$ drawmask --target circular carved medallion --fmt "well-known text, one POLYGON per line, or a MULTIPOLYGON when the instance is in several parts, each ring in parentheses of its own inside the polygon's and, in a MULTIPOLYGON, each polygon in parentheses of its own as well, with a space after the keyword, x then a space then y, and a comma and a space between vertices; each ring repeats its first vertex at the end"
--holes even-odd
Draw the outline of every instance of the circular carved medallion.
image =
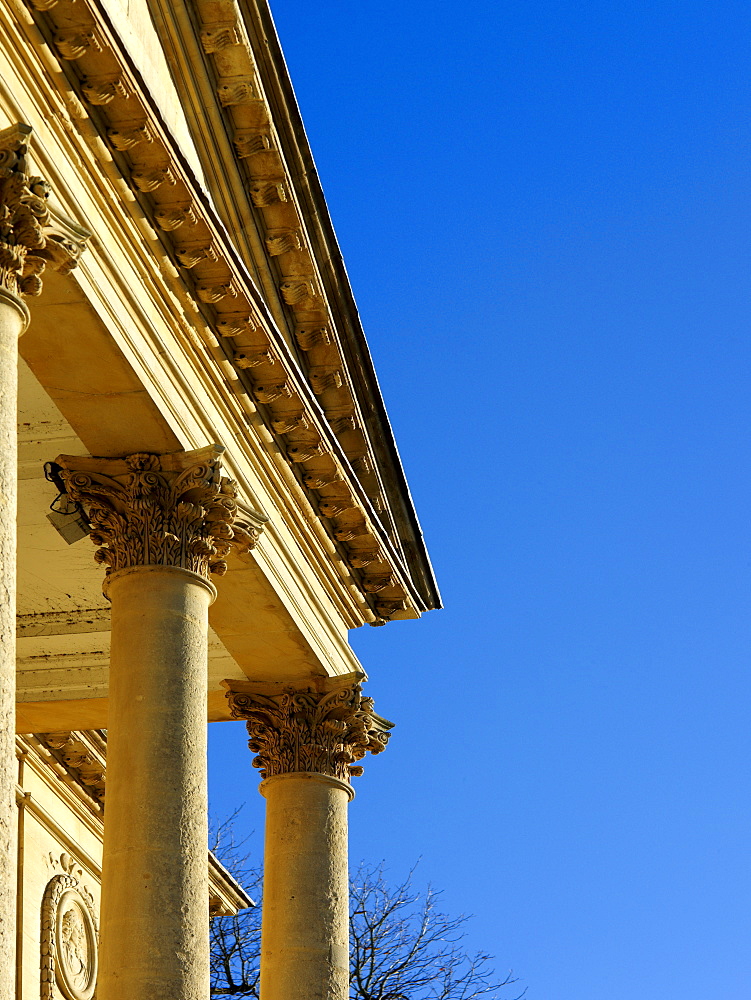
POLYGON ((94 1000, 98 963, 98 939, 93 897, 88 889, 80 884, 70 873, 54 876, 48 884, 42 904, 42 933, 41 1000, 57 1000, 61 995, 67 1000, 94 1000))
POLYGON ((57 907, 56 924, 56 938, 57 950, 56 977, 58 985, 68 1000, 91 1000, 95 989, 97 969, 97 952, 96 933, 91 915, 87 906, 77 889, 69 888, 61 896, 57 907))

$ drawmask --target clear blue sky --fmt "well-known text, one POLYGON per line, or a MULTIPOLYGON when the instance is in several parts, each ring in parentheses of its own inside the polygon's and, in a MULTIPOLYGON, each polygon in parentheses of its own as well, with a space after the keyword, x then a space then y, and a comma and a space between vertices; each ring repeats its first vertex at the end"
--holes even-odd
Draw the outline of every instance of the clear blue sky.
MULTIPOLYGON (((734 0, 520 0, 513 2, 274 0, 273 9, 446 606, 420 620, 352 634, 379 710, 398 723, 388 752, 368 763, 351 810, 352 858, 385 858, 399 875, 420 855, 422 876, 445 888, 445 908, 475 913, 470 939, 524 979, 530 1000, 744 1000, 751 997, 751 800, 749 793, 751 674, 751 393, 751 6, 734 0)), ((241 725, 213 726, 212 799, 217 814, 243 800, 260 849, 263 810, 241 725)))

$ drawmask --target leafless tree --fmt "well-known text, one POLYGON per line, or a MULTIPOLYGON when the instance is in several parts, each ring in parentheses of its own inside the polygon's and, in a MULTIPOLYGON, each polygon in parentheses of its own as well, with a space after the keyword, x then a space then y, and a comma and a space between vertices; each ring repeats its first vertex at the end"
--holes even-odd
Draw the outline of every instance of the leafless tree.
POLYGON ((259 865, 253 865, 245 845, 248 838, 237 841, 234 823, 239 809, 232 816, 212 829, 210 846, 212 851, 257 905, 242 911, 236 916, 212 918, 210 925, 211 997, 236 997, 259 998, 262 870, 259 865))
MULTIPOLYGON (((510 974, 501 979, 493 970, 491 955, 467 952, 464 945, 468 916, 449 917, 438 908, 440 893, 429 886, 423 891, 416 886, 414 868, 400 884, 389 881, 384 864, 374 866, 362 863, 350 876, 350 1000, 511 1000, 508 989, 516 981, 510 974)), ((258 998, 260 945, 260 905, 232 917, 217 917, 211 923, 212 997, 258 998)), ((260 868, 249 863, 243 844, 234 839, 233 817, 215 830, 212 850, 256 902, 260 903, 262 880, 260 868)))
POLYGON ((474 1000, 483 996, 488 1000, 500 1000, 509 996, 506 988, 515 982, 511 974, 502 979, 493 971, 491 956, 481 952, 467 953, 464 943, 468 916, 451 917, 439 910, 440 892, 429 886, 422 891, 414 885, 414 867, 399 884, 387 879, 384 864, 375 866, 362 863, 350 876, 350 995, 353 1000, 474 1000))

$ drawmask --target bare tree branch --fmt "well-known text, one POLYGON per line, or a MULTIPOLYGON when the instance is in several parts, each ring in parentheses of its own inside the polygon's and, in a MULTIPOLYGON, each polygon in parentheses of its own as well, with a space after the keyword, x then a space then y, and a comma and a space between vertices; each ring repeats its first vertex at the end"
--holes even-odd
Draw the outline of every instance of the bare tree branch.
MULTIPOLYGON (((466 952, 464 945, 468 916, 449 917, 438 909, 440 893, 430 885, 423 891, 416 887, 414 867, 399 884, 387 880, 385 865, 362 864, 350 875, 350 1000, 511 1000, 508 989, 516 981, 510 972, 504 979, 495 974, 490 954, 466 952)), ((232 917, 217 917, 211 921, 211 997, 259 997, 260 905, 232 917)), ((236 813, 213 830, 212 851, 259 904, 262 890, 261 866, 250 863, 244 840, 237 842, 233 831, 236 813)))

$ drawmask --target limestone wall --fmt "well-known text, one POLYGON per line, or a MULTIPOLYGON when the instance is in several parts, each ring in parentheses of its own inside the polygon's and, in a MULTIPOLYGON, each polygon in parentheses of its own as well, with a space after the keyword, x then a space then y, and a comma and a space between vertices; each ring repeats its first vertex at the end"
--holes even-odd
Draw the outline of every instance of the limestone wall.
POLYGON ((91 1000, 96 982, 96 947, 100 894, 102 824, 96 813, 96 800, 91 797, 91 808, 85 804, 86 795, 70 781, 54 772, 54 758, 34 741, 21 737, 16 741, 19 758, 19 839, 17 997, 21 1000, 91 1000))

